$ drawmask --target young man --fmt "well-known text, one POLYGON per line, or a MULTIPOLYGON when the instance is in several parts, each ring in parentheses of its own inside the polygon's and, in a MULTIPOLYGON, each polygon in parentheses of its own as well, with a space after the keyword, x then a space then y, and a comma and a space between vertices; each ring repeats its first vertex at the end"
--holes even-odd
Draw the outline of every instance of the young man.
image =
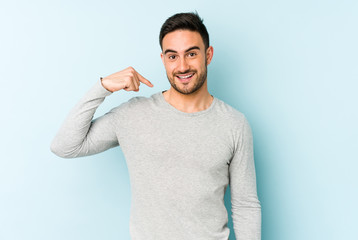
POLYGON ((102 78, 95 84, 71 111, 53 141, 50 149, 57 155, 64 158, 73 158, 96 154, 119 145, 125 156, 130 176, 132 197, 130 225, 130 233, 133 240, 229 240, 228 215, 224 203, 225 188, 230 184, 233 222, 236 238, 242 240, 257 240, 261 238, 261 206, 257 196, 252 134, 249 123, 243 114, 210 94, 207 89, 207 67, 213 56, 213 47, 209 45, 209 38, 206 28, 197 14, 189 13, 181 13, 168 18, 161 28, 160 34, 161 56, 171 88, 167 90, 158 92, 148 97, 137 96, 121 104, 102 116, 92 120, 97 107, 104 101, 105 97, 117 91, 138 91, 141 83, 153 88, 152 83, 137 72, 131 67, 102 78))

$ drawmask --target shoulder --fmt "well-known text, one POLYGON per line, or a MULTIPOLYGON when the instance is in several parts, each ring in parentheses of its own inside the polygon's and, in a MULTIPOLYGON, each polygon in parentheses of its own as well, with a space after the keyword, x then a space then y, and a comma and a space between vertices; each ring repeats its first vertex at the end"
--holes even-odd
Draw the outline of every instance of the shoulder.
POLYGON ((250 124, 247 118, 244 113, 243 113, 237 109, 226 103, 221 100, 219 100, 219 107, 228 120, 228 124, 231 130, 232 136, 232 142, 235 146, 233 148, 235 152, 236 150, 241 148, 246 145, 247 146, 252 146, 253 144, 253 138, 252 129, 250 124))
POLYGON ((124 106, 128 108, 134 108, 143 106, 143 104, 148 104, 151 99, 149 98, 151 97, 141 96, 137 96, 130 98, 127 102, 123 103, 124 106))
POLYGON ((230 105, 222 100, 217 98, 217 104, 216 108, 218 112, 223 121, 227 122, 227 124, 230 124, 233 128, 241 127, 246 124, 248 124, 248 121, 244 113, 230 105))
POLYGON ((247 118, 244 113, 225 102, 217 98, 216 107, 216 114, 219 118, 221 129, 221 131, 225 133, 230 143, 234 152, 236 151, 237 147, 244 143, 244 142, 251 141, 252 135, 251 128, 247 118))
POLYGON ((127 115, 131 113, 131 112, 135 113, 142 112, 149 109, 152 104, 153 104, 154 98, 153 99, 154 93, 153 95, 149 97, 145 96, 136 96, 132 97, 126 101, 120 104, 112 109, 111 112, 119 113, 120 112, 125 112, 126 114, 127 115))
POLYGON ((223 122, 222 126, 228 130, 232 134, 235 144, 235 145, 240 142, 242 142, 243 139, 247 139, 252 138, 252 129, 250 124, 245 114, 239 110, 219 99, 218 99, 217 103, 218 103, 217 109, 218 109, 220 115, 222 115, 221 118, 223 122))

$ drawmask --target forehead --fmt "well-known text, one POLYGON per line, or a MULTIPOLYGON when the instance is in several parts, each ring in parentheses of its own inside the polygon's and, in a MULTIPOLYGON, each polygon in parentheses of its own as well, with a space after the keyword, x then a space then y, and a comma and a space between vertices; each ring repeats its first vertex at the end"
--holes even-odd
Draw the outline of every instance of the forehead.
POLYGON ((184 51, 191 47, 196 46, 200 48, 202 50, 204 50, 204 43, 199 33, 195 31, 185 30, 176 30, 165 35, 162 42, 163 49, 163 53, 166 49, 176 50, 174 51, 180 52, 184 51))

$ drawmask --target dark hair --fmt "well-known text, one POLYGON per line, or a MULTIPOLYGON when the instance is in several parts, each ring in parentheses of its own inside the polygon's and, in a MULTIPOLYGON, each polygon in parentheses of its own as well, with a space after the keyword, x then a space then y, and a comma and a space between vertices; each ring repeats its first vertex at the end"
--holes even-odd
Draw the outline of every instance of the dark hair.
POLYGON ((203 21, 199 16, 197 12, 193 13, 178 13, 168 18, 164 23, 161 28, 159 38, 160 46, 162 49, 162 42, 165 35, 171 32, 178 30, 188 30, 198 32, 201 36, 203 40, 206 50, 209 46, 209 35, 205 26, 203 23, 203 21))

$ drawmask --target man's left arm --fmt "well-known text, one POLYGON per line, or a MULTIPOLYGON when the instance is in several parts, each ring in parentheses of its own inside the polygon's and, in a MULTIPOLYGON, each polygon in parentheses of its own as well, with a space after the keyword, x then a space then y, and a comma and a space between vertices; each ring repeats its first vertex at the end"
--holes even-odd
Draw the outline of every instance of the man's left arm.
POLYGON ((243 123, 239 128, 237 135, 237 139, 235 152, 229 166, 230 186, 231 195, 232 213, 233 224, 235 235, 237 240, 261 240, 261 205, 257 195, 255 166, 254 162, 253 145, 253 138, 250 126, 246 118, 244 116, 243 123))

